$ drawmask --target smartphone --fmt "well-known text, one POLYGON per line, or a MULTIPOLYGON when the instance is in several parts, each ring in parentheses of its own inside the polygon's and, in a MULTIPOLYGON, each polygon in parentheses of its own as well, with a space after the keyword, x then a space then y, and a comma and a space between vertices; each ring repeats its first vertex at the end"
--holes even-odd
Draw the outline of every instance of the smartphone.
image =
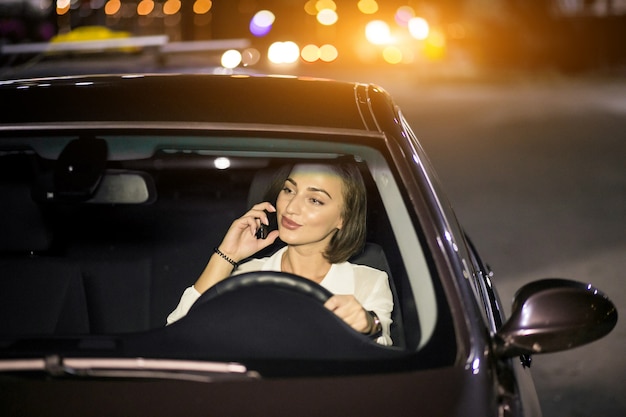
POLYGON ((269 222, 269 226, 262 223, 256 232, 256 239, 266 239, 270 232, 277 229, 277 217, 276 212, 271 212, 265 211, 267 215, 269 222))

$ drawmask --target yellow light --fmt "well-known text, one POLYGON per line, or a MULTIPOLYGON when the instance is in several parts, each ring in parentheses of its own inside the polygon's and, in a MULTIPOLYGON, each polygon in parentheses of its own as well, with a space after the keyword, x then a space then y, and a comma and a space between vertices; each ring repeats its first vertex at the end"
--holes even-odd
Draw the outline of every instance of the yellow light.
POLYGON ((319 0, 315 2, 315 7, 318 12, 320 12, 325 9, 329 9, 333 11, 336 11, 336 5, 334 1, 332 0, 319 0))
POLYGON ((331 62, 337 59, 338 55, 338 51, 334 45, 328 44, 326 44, 321 46, 319 50, 320 52, 320 59, 325 62, 331 62))
POLYGON ((164 3, 163 8, 163 13, 166 15, 173 15, 179 12, 181 8, 181 1, 179 0, 168 0, 164 3))
POLYGON ((334 10, 328 9, 321 9, 323 10, 319 11, 316 17, 318 22, 321 24, 326 26, 330 26, 336 23, 338 19, 338 15, 337 14, 334 10))
POLYGON ((365 31, 365 35, 368 41, 373 44, 377 45, 381 45, 391 43, 393 40, 391 36, 391 32, 388 24, 381 20, 376 20, 369 22, 366 26, 365 31))
POLYGON ((408 30, 412 37, 419 40, 423 40, 427 38, 429 34, 429 25, 427 21, 423 18, 419 17, 414 17, 409 20, 408 25, 408 30))
POLYGON ((227 50, 222 54, 221 61, 221 65, 225 68, 232 69, 237 67, 242 61, 242 56, 240 52, 236 50, 227 50))
POLYGON ((195 14, 204 14, 208 13, 212 6, 212 1, 210 0, 196 0, 193 6, 193 10, 195 14))
POLYGON ((364 14, 373 14, 377 12, 378 10, 378 5, 376 1, 377 0, 360 0, 357 5, 358 9, 364 14))
POLYGON ((310 0, 306 2, 304 6, 304 9, 306 13, 312 16, 314 16, 316 15, 318 11, 316 8, 316 1, 314 0, 310 0))
POLYGON ((109 0, 105 5, 105 14, 109 15, 109 16, 117 14, 120 11, 121 7, 121 1, 119 0, 109 0))
POLYGON ((402 60, 402 52, 395 46, 388 46, 384 48, 383 53, 383 57, 385 61, 391 64, 397 64, 401 62, 402 60))
POLYGON ((321 56, 320 50, 317 46, 312 44, 307 44, 309 45, 304 46, 301 51, 301 57, 304 61, 309 62, 314 62, 320 59, 320 54, 321 56))
POLYGON ((154 9, 154 1, 152 0, 142 0, 138 3, 137 8, 137 14, 142 16, 146 16, 150 14, 154 9))
POLYGON ((433 60, 442 59, 445 54, 446 44, 446 40, 445 36, 442 31, 436 30, 432 30, 429 35, 425 42, 424 52, 427 57, 433 60))

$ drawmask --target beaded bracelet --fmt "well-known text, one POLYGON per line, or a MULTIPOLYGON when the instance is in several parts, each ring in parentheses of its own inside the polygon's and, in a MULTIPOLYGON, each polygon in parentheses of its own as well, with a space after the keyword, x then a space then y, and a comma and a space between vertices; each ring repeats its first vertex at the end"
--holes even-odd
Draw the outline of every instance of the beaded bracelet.
POLYGON ((238 265, 239 264, 232 259, 219 250, 216 246, 214 249, 214 251, 215 253, 228 262, 229 262, 235 269, 238 265))

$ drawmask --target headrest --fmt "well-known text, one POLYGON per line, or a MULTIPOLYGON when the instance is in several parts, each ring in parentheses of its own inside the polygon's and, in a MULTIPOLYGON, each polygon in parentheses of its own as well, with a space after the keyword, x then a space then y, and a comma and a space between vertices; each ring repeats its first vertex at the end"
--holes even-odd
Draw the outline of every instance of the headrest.
POLYGON ((264 168, 257 171, 254 176, 250 186, 247 203, 249 208, 256 204, 264 201, 268 201, 275 205, 278 194, 282 188, 285 180, 291 170, 291 166, 286 165, 281 167, 269 168, 264 168))
POLYGON ((32 199, 30 186, 25 183, 14 183, 10 184, 0 184, 0 197, 3 201, 0 205, 0 252, 22 252, 29 251, 40 252, 48 249, 51 242, 51 234, 45 224, 40 208, 32 199))

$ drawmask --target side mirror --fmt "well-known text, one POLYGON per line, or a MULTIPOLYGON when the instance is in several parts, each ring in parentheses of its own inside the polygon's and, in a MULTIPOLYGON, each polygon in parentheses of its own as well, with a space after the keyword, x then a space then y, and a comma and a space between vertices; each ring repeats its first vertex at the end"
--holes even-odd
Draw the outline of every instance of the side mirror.
POLYGON ((512 357, 524 354, 548 353, 573 348, 596 340, 608 334, 616 326, 618 314, 615 306, 602 292, 590 285, 563 279, 547 279, 530 283, 519 289, 514 298, 511 316, 496 334, 495 339, 496 354, 503 357, 512 357))

